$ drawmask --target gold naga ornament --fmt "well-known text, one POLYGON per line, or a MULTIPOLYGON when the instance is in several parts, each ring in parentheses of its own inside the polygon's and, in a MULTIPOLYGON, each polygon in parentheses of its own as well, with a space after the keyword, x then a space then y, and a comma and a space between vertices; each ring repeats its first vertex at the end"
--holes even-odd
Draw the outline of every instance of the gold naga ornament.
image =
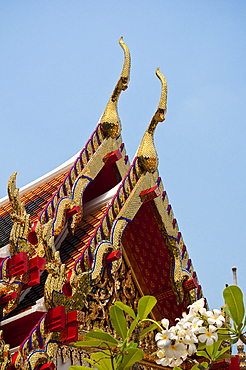
POLYGON ((102 116, 100 120, 102 128, 103 134, 104 132, 105 137, 109 136, 113 138, 117 138, 121 132, 121 125, 117 109, 117 105, 120 93, 127 89, 130 76, 130 55, 129 51, 127 47, 123 41, 123 37, 120 37, 119 43, 123 50, 124 50, 125 58, 124 64, 121 75, 117 84, 113 92, 102 116))
POLYGON ((167 84, 164 76, 160 72, 158 67, 156 70, 156 75, 160 80, 162 84, 162 89, 160 101, 157 109, 145 133, 138 150, 137 155, 139 159, 140 165, 145 171, 151 172, 151 173, 157 169, 158 159, 155 147, 153 141, 153 135, 158 123, 163 122, 165 118, 167 99, 167 84))

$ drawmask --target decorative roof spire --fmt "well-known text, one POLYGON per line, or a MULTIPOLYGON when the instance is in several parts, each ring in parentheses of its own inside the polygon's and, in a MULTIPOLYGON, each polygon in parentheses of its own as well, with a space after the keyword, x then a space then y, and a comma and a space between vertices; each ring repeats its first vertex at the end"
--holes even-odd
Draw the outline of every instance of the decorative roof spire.
POLYGON ((245 370, 246 368, 246 356, 244 350, 244 345, 240 338, 237 343, 237 347, 238 355, 240 359, 240 368, 243 370, 245 370))
POLYGON ((117 110, 117 105, 119 96, 122 90, 126 90, 128 86, 127 87, 130 77, 130 55, 129 51, 127 47, 123 41, 123 37, 121 37, 119 41, 120 45, 124 51, 125 59, 124 64, 120 78, 112 94, 103 114, 100 121, 102 125, 102 130, 106 138, 108 136, 115 138, 120 134, 121 130, 121 125, 117 110))
POLYGON ((232 267, 233 277, 233 284, 236 285, 237 285, 237 278, 236 273, 237 269, 234 265, 234 267, 232 267))
POLYGON ((167 84, 165 79, 163 75, 159 72, 159 68, 156 68, 156 75, 160 80, 162 84, 162 89, 160 101, 157 109, 144 135, 138 150, 137 155, 139 159, 140 164, 145 171, 152 172, 157 168, 158 163, 158 159, 153 140, 153 135, 158 122, 163 122, 165 119, 166 108, 167 94, 167 84))

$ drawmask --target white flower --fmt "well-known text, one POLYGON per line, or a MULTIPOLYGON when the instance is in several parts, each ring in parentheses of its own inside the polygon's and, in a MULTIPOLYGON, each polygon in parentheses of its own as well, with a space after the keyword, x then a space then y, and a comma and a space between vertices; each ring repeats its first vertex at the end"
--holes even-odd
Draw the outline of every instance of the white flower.
POLYGON ((167 319, 162 319, 161 322, 162 325, 167 331, 169 327, 169 320, 167 319))
POLYGON ((167 330, 162 331, 161 333, 157 333, 155 337, 156 342, 157 340, 157 345, 159 348, 163 348, 165 346, 167 339, 169 339, 171 335, 171 333, 167 330))
POLYGON ((207 311, 204 307, 199 309, 199 313, 204 316, 206 316, 207 311))
POLYGON ((216 324, 218 328, 220 328, 225 320, 225 318, 221 315, 221 311, 217 309, 213 309, 211 313, 211 311, 207 311, 206 315, 208 318, 207 320, 210 325, 216 324))
POLYGON ((212 325, 209 325, 209 329, 208 331, 205 327, 201 327, 199 330, 199 333, 201 333, 201 335, 199 335, 199 341, 203 343, 206 342, 206 345, 209 346, 213 344, 213 342, 218 340, 218 336, 216 332, 216 327, 212 325))
POLYGON ((182 313, 184 314, 182 314, 183 318, 181 319, 176 319, 178 322, 176 326, 177 327, 181 328, 186 330, 187 329, 191 326, 191 323, 195 316, 191 314, 182 313))
POLYGON ((186 347, 183 343, 179 343, 177 340, 171 339, 173 340, 167 340, 164 348, 166 356, 170 358, 178 359, 181 357, 183 357, 187 355, 186 347))
POLYGON ((189 311, 197 312, 202 308, 204 308, 204 302, 205 302, 204 298, 202 298, 200 299, 192 304, 193 305, 191 305, 187 307, 191 310, 189 311))
POLYGON ((164 366, 169 366, 169 365, 171 361, 172 360, 166 357, 165 356, 165 352, 163 350, 159 350, 157 353, 157 355, 159 359, 155 361, 157 362, 156 363, 161 365, 164 366))
POLYGON ((193 333, 197 333, 199 332, 199 328, 202 326, 203 322, 204 321, 199 318, 199 317, 195 317, 192 322, 192 324, 191 329, 193 333))
POLYGON ((184 344, 188 345, 187 346, 188 355, 190 356, 194 354, 197 350, 196 343, 198 343, 198 339, 191 330, 190 330, 187 334, 185 338, 184 339, 184 344))
POLYGON ((188 355, 191 356, 197 352, 197 348, 195 343, 193 343, 190 341, 188 345, 187 352, 188 350, 188 355))
POLYGON ((186 359, 180 358, 178 359, 171 359, 169 366, 172 367, 178 366, 186 359))
POLYGON ((161 358, 157 360, 156 361, 157 364, 164 366, 172 366, 170 365, 171 359, 167 358, 168 357, 164 357, 162 358, 161 358))

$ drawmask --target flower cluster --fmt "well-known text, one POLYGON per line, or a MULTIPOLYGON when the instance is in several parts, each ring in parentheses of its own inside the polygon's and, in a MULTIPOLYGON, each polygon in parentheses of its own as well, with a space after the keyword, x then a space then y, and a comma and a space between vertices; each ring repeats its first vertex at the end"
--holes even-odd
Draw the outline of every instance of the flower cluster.
POLYGON ((159 348, 157 355, 159 359, 155 362, 164 366, 179 366, 188 356, 192 356, 197 350, 198 344, 199 342, 204 343, 208 346, 213 344, 218 338, 217 329, 222 327, 223 323, 225 320, 220 311, 216 309, 208 312, 204 307, 204 299, 202 298, 189 306, 189 314, 183 313, 182 318, 176 320, 178 321, 176 325, 169 328, 169 322, 166 318, 161 321, 164 330, 156 335, 155 339, 159 348))

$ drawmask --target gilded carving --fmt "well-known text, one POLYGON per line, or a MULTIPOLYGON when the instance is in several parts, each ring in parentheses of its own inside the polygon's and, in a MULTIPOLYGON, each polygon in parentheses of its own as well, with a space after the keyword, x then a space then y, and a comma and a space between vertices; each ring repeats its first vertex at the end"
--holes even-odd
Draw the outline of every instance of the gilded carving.
POLYGON ((158 161, 157 153, 156 152, 153 141, 153 135, 158 122, 163 122, 165 118, 166 108, 167 85, 164 76, 159 72, 159 68, 156 68, 156 75, 160 80, 162 84, 162 91, 160 101, 157 110, 154 115, 145 133, 138 150, 137 155, 140 161, 142 168, 146 171, 151 172, 151 173, 157 169, 158 161))
POLYGON ((121 125, 117 110, 117 105, 119 96, 121 92, 127 89, 130 76, 130 54, 128 49, 124 42, 121 36, 119 43, 123 50, 124 50, 125 58, 123 69, 119 80, 112 94, 103 114, 100 120, 102 126, 102 130, 105 136, 105 137, 109 136, 113 138, 117 138, 121 132, 121 125))

